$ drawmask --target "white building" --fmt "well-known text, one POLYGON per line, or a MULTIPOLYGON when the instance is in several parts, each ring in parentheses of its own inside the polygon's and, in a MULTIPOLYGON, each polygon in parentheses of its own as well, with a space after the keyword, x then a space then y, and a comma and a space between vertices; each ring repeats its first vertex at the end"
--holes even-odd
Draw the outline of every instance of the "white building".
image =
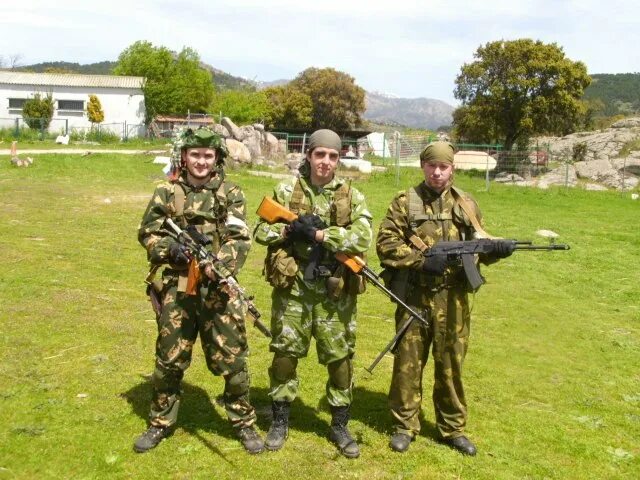
POLYGON ((44 95, 51 93, 54 101, 54 112, 49 131, 53 133, 64 133, 91 128, 86 112, 90 94, 96 95, 100 101, 105 117, 100 127, 121 136, 138 136, 144 132, 145 107, 142 89, 143 77, 99 75, 32 73, 9 71, 0 71, 0 128, 9 128, 20 125, 22 121, 22 107, 25 101, 37 93, 44 95))

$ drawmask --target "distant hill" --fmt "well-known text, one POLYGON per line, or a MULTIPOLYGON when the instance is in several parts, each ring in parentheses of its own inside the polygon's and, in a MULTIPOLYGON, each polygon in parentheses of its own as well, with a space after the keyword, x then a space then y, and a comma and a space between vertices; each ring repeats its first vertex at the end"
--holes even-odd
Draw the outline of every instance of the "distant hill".
POLYGON ((66 71, 72 73, 76 73, 94 75, 110 75, 117 62, 106 61, 89 64, 84 64, 60 61, 55 61, 53 62, 46 62, 30 65, 18 67, 15 68, 16 71, 20 71, 40 73, 46 72, 47 70, 66 71))
MULTIPOLYGON (((89 64, 82 64, 70 62, 58 61, 46 62, 18 67, 14 70, 29 72, 42 73, 51 70, 62 72, 76 73, 92 75, 111 75, 117 62, 107 61, 89 64)), ((255 83, 240 77, 236 77, 203 62, 200 63, 202 67, 212 72, 214 85, 222 89, 255 88, 255 83)))
POLYGON ((625 73, 621 74, 592 74, 592 84, 585 90, 584 99, 598 99, 602 101, 604 105, 604 109, 601 115, 610 116, 621 114, 629 115, 640 112, 640 73, 625 73))
POLYGON ((441 126, 451 125, 454 107, 440 100, 425 98, 400 98, 374 92, 366 92, 366 109, 364 118, 373 122, 388 124, 397 124, 415 128, 425 128, 434 130, 441 126))

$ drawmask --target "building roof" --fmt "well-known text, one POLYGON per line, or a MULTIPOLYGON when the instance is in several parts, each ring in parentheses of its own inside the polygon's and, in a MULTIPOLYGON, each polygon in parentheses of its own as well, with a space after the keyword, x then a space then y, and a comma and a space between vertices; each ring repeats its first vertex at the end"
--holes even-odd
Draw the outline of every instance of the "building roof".
POLYGON ((0 84, 12 84, 42 86, 61 86, 84 87, 122 88, 133 89, 140 89, 145 77, 102 75, 68 74, 58 73, 36 73, 9 71, 0 71, 0 84))

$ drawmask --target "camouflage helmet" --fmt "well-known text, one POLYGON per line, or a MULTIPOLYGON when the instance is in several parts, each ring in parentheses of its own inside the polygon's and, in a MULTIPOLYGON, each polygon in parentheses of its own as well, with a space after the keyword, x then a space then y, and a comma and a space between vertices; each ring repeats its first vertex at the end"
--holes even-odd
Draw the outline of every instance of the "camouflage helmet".
POLYGON ((189 127, 181 127, 174 132, 173 146, 171 158, 172 169, 177 172, 184 168, 181 156, 182 151, 191 148, 213 148, 216 152, 216 166, 220 168, 224 165, 224 160, 228 155, 228 150, 226 146, 224 138, 208 127, 200 127, 196 129, 189 127))

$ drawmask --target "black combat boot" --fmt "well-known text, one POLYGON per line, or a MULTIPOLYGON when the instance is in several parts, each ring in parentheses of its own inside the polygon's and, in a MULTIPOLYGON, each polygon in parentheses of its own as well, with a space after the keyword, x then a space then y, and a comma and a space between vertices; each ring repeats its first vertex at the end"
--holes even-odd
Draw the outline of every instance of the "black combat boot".
POLYGON ((237 435, 246 451, 251 454, 258 454, 264 450, 264 443, 262 439, 253 426, 249 426, 238 429, 237 435))
POLYGON ((332 419, 330 432, 329 436, 332 442, 336 444, 343 455, 348 458, 357 458, 360 453, 358 445, 351 435, 347 428, 347 424, 349 420, 349 406, 341 406, 337 407, 331 406, 332 419))
POLYGON ((163 439, 168 437, 171 433, 170 427, 160 427, 152 425, 141 435, 135 440, 133 448, 136 453, 143 453, 157 446, 163 439))
POLYGON ((405 433, 397 432, 391 437, 389 445, 391 449, 397 452, 402 453, 406 452, 409 448, 410 444, 415 438, 405 433))
POLYGON ((288 425, 290 410, 290 402, 282 401, 278 402, 274 401, 272 404, 273 419, 266 437, 265 445, 268 450, 273 451, 279 450, 284 445, 285 441, 288 437, 288 425))
POLYGON ((463 436, 457 436, 459 437, 443 439, 442 441, 449 446, 463 454, 471 456, 475 456, 477 451, 475 446, 467 437, 463 436))

